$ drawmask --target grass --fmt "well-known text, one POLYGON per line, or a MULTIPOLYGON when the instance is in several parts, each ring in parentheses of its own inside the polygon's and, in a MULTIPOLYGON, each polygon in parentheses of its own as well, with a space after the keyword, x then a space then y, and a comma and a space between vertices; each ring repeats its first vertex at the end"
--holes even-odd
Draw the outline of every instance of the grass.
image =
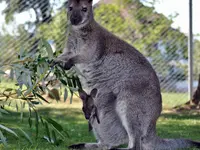
POLYGON ((183 104, 188 101, 188 97, 187 93, 162 93, 163 104, 163 108, 165 109, 169 109, 175 107, 175 106, 179 106, 179 105, 183 104))
MULTIPOLYGON (((68 100, 66 103, 59 102, 61 103, 54 103, 38 107, 38 110, 41 115, 50 117, 60 123, 68 133, 70 137, 65 139, 65 140, 61 145, 57 147, 49 143, 42 139, 42 135, 46 132, 41 127, 39 138, 36 142, 35 137, 35 129, 33 128, 30 129, 28 125, 27 118, 28 114, 25 112, 23 122, 20 121, 20 113, 15 112, 11 112, 11 115, 5 115, 1 118, 0 123, 9 127, 13 128, 17 128, 19 127, 26 131, 31 137, 33 140, 33 144, 29 144, 25 138, 20 134, 20 138, 18 139, 14 137, 7 133, 6 136, 8 139, 9 146, 6 148, 0 143, 0 149, 22 150, 52 150, 57 149, 62 150, 66 150, 68 145, 81 142, 96 142, 92 134, 88 132, 87 120, 85 120, 81 110, 81 104, 80 100, 76 99, 70 105, 68 100)), ((158 135, 163 138, 187 138, 195 140, 200 140, 200 132, 199 128, 200 124, 200 115, 176 114, 170 114, 164 113, 159 119, 157 126, 158 135)))
MULTIPOLYGON (((81 101, 78 99, 76 97, 71 105, 68 99, 66 103, 61 102, 57 103, 58 102, 53 102, 50 104, 45 104, 38 107, 39 114, 44 116, 49 117, 55 120, 63 126, 65 131, 67 131, 70 137, 63 140, 65 141, 58 146, 58 147, 45 141, 42 137, 46 133, 44 129, 40 127, 39 137, 36 141, 35 136, 36 136, 35 132, 35 128, 29 128, 28 122, 27 117, 28 119, 28 112, 25 112, 23 121, 20 120, 20 112, 13 111, 15 110, 10 108, 10 115, 3 115, 3 117, 0 116, 0 123, 6 126, 11 128, 19 134, 19 138, 16 138, 6 132, 3 132, 6 137, 7 137, 8 147, 4 147, 3 144, 0 144, 0 150, 8 149, 15 150, 67 150, 67 146, 75 143, 84 142, 95 142, 93 134, 88 132, 88 127, 87 122, 84 118, 83 114, 81 110, 81 101), (28 143, 28 142, 18 130, 15 130, 17 128, 21 128, 28 133, 33 141, 33 144, 28 143)), ((177 114, 163 113, 159 119, 157 125, 157 131, 159 136, 163 138, 187 138, 195 140, 200 140, 200 115, 196 114, 177 114)), ((170 108, 177 105, 184 103, 187 99, 187 94, 166 93, 162 93, 163 99, 163 106, 166 108, 170 108)), ((9 87, 12 85, 6 85, 9 87)))

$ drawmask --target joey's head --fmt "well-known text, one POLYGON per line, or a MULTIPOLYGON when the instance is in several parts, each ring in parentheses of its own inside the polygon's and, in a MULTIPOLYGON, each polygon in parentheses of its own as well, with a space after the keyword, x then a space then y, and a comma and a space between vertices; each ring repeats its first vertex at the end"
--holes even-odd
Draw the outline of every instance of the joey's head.
POLYGON ((88 24, 91 20, 93 20, 92 2, 94 0, 68 0, 67 5, 67 11, 68 17, 73 27, 74 26, 84 26, 88 24))
POLYGON ((90 117, 94 107, 95 107, 94 102, 94 98, 95 98, 97 93, 97 89, 93 89, 90 94, 89 96, 85 91, 81 90, 77 91, 79 92, 79 95, 83 103, 83 105, 82 109, 84 113, 85 117, 87 120, 91 118, 90 117))

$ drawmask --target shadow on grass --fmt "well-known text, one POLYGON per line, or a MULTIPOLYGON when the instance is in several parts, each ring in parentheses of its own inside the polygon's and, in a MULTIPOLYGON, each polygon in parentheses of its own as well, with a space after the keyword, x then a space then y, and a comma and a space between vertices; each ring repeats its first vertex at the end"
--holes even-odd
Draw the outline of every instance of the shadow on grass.
POLYGON ((192 119, 196 120, 200 120, 200 115, 198 114, 184 114, 175 113, 171 114, 162 114, 161 117, 168 118, 168 119, 183 120, 192 119))

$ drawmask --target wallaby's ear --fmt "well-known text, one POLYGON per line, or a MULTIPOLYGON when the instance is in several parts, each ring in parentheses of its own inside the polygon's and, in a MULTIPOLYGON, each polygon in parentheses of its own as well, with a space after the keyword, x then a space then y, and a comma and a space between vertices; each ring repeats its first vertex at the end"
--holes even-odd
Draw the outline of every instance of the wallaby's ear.
POLYGON ((88 0, 89 3, 92 3, 94 1, 92 0, 88 0))
POLYGON ((90 92, 90 96, 93 98, 95 98, 97 94, 98 90, 95 88, 90 92))
POLYGON ((86 92, 85 91, 81 89, 82 90, 78 90, 80 98, 83 100, 81 101, 85 101, 86 100, 88 96, 86 92))

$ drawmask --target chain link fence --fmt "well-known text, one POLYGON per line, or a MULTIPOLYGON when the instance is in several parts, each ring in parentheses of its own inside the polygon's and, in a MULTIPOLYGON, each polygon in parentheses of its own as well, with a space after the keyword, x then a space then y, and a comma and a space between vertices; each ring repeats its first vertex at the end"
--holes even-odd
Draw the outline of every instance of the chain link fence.
MULTIPOLYGON (((96 21, 113 33, 135 47, 148 58, 155 69, 160 80, 163 98, 163 105, 167 108, 179 105, 185 103, 188 99, 187 89, 188 67, 188 36, 182 32, 177 28, 172 28, 173 21, 178 15, 172 11, 170 17, 157 12, 155 5, 157 3, 162 3, 162 0, 158 1, 152 0, 101 0, 100 2, 94 1, 94 12, 96 21)), ((41 38, 43 38, 49 42, 56 53, 60 53, 64 49, 66 38, 66 33, 68 28, 66 10, 66 2, 63 0, 19 0, 14 1, 0 0, 1 21, 0 30, 0 66, 9 73, 9 69, 6 65, 15 61, 21 48, 33 53, 38 50, 38 44, 41 38)), ((197 85, 198 75, 200 72, 200 61, 198 61, 200 57, 200 42, 195 37, 194 44, 194 89, 197 85)), ((188 3, 186 0, 181 3, 188 3)), ((173 0, 177 2, 181 0, 173 0)))

